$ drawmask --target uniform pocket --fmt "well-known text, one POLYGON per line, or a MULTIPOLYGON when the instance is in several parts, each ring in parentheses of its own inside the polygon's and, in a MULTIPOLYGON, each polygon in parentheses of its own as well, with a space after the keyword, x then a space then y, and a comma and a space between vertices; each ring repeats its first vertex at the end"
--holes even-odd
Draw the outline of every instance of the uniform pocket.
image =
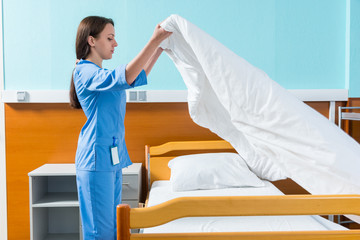
POLYGON ((112 144, 108 144, 96 143, 95 146, 95 159, 96 159, 95 163, 95 167, 97 171, 113 171, 113 167, 111 155, 111 150, 112 144))

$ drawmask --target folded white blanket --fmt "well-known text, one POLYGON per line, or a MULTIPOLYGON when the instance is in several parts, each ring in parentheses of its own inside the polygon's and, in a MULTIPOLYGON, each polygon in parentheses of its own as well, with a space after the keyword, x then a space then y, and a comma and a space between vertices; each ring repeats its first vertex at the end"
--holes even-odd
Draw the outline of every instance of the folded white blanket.
POLYGON ((162 23, 162 28, 174 33, 167 39, 161 45, 176 65, 188 89, 188 97, 189 111, 193 120, 199 125, 207 128, 229 142, 246 161, 250 168, 261 178, 271 180, 276 180, 288 177, 291 178, 311 193, 318 194, 360 193, 360 147, 358 143, 323 116, 299 100, 271 79, 263 72, 232 52, 206 33, 188 21, 176 15, 172 15, 162 23))

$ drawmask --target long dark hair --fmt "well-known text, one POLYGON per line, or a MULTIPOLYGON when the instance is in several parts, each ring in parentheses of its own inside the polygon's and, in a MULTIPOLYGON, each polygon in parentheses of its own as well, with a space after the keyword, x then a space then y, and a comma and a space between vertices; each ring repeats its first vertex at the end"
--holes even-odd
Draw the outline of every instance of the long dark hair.
MULTIPOLYGON (((108 23, 114 25, 113 19, 96 16, 90 16, 85 18, 81 21, 77 30, 76 43, 76 59, 85 59, 90 53, 90 46, 88 43, 88 36, 92 36, 96 39, 108 23)), ((72 108, 81 109, 81 106, 78 99, 75 88, 73 75, 74 71, 73 69, 70 87, 70 105, 72 108)))

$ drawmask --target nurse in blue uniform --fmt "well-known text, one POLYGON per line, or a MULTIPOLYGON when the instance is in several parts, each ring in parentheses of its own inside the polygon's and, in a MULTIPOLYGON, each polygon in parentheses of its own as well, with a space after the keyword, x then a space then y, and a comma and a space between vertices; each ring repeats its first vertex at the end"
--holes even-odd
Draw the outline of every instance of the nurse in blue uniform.
POLYGON ((127 65, 120 65, 112 71, 101 67, 103 60, 111 59, 115 49, 118 45, 115 39, 114 23, 111 19, 95 16, 91 16, 82 20, 78 28, 76 40, 76 47, 77 63, 72 76, 70 91, 70 105, 75 108, 82 108, 87 120, 80 133, 76 155, 76 175, 83 235, 84 240, 96 239, 107 240, 116 240, 116 206, 121 202, 122 168, 129 166, 131 163, 125 143, 124 116, 125 118, 126 98, 125 90, 147 84, 147 76, 163 50, 158 45, 171 34, 157 25, 151 38, 139 54, 127 65))

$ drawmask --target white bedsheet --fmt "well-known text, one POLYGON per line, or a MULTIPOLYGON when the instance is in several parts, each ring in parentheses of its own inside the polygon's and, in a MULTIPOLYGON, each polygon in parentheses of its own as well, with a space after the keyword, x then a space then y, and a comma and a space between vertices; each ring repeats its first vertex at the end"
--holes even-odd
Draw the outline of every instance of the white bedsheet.
POLYGON ((288 177, 292 179, 312 194, 360 194, 360 145, 326 118, 299 100, 271 79, 263 72, 232 52, 216 40, 190 22, 176 15, 172 15, 161 24, 163 28, 174 33, 161 44, 175 64, 181 75, 188 89, 188 97, 189 111, 193 121, 199 125, 207 128, 229 142, 246 161, 252 171, 263 179, 276 180, 288 177))
MULTIPOLYGON (((286 231, 319 230, 346 230, 346 228, 325 219, 319 216, 245 216, 243 217, 205 217, 181 218, 157 227, 143 229, 142 232, 147 233, 169 233, 192 232, 225 232, 248 231, 286 231)), ((282 195, 284 194, 268 181, 265 181, 265 187, 249 188, 233 188, 210 190, 202 190, 178 192, 172 192, 170 181, 157 181, 153 183, 149 196, 148 207, 153 206, 172 199, 180 197, 201 196, 249 196, 272 195, 282 195)))

